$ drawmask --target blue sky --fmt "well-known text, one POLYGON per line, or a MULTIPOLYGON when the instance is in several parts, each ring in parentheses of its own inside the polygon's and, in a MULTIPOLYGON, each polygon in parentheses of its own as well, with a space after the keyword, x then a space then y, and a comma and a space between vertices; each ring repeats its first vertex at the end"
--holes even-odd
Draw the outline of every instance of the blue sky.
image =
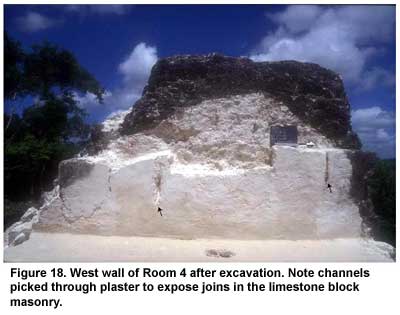
POLYGON ((114 112, 130 108, 139 97, 148 78, 152 66, 159 58, 179 54, 203 54, 215 52, 233 56, 247 56, 257 61, 293 59, 318 63, 339 73, 343 77, 352 108, 353 126, 360 136, 366 149, 378 152, 382 158, 395 156, 395 6, 305 6, 291 5, 287 6, 265 5, 188 5, 184 6, 166 5, 131 6, 113 5, 82 6, 70 5, 5 5, 5 28, 10 35, 26 46, 47 40, 73 52, 83 66, 91 72, 107 90, 104 104, 98 104, 92 95, 77 95, 80 105, 88 110, 90 121, 100 121, 114 112))

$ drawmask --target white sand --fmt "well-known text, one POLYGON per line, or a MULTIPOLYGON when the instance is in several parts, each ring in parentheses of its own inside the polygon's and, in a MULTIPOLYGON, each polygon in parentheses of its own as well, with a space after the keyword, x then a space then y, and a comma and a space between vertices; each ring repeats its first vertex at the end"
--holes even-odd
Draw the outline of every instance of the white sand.
POLYGON ((33 232, 30 240, 18 246, 5 248, 3 259, 7 262, 100 262, 135 261, 149 262, 170 261, 180 262, 187 261, 210 262, 214 261, 225 262, 239 261, 254 262, 308 262, 312 261, 319 262, 387 262, 392 260, 389 254, 391 246, 387 244, 371 240, 353 239, 319 240, 308 241, 266 240, 216 240, 206 239, 186 240, 146 237, 129 237, 85 235, 33 232), (206 251, 211 249, 218 250, 227 250, 236 254, 230 258, 214 257, 206 256, 206 251))

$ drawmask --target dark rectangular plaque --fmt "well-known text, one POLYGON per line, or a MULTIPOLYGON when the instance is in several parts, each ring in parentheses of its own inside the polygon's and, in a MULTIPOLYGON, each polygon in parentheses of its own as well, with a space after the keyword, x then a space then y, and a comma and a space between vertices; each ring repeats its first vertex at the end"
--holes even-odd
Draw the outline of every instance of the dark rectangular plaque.
POLYGON ((298 138, 297 126, 271 126, 270 133, 270 145, 272 146, 275 144, 297 144, 298 138))

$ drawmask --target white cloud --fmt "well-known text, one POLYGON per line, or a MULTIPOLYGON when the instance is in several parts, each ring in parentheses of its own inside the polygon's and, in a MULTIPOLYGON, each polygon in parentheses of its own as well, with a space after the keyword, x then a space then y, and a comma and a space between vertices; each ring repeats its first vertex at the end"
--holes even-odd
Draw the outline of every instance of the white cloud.
POLYGON ((384 86, 390 87, 394 87, 396 82, 395 74, 385 69, 378 67, 373 67, 373 68, 369 70, 365 70, 363 76, 360 80, 360 84, 358 85, 358 89, 362 91, 365 90, 369 90, 379 85, 384 86))
POLYGON ((157 61, 157 49, 144 43, 138 43, 133 49, 129 55, 119 64, 118 69, 119 72, 122 76, 122 82, 120 86, 112 91, 106 91, 103 104, 99 104, 94 94, 88 93, 82 96, 76 95, 75 98, 79 102, 81 107, 91 110, 102 107, 107 108, 108 112, 113 112, 130 108, 136 100, 140 98, 143 90, 146 84, 153 66, 157 61))
POLYGON ((129 6, 125 5, 91 5, 90 8, 91 12, 101 14, 114 14, 121 15, 125 14, 128 10, 129 6))
POLYGON ((392 128, 395 123, 395 118, 394 113, 386 111, 381 108, 377 106, 372 107, 354 110, 352 112, 352 122, 354 127, 361 128, 392 128))
POLYGON ((320 14, 321 10, 318 6, 310 5, 299 5, 297 6, 288 6, 286 10, 282 12, 275 14, 267 14, 267 16, 276 23, 280 24, 284 24, 291 32, 295 34, 301 32, 310 28, 315 20, 320 14))
POLYGON ((334 70, 342 75, 347 83, 371 88, 378 83, 383 83, 380 79, 383 75, 387 78, 386 83, 391 82, 394 76, 386 70, 378 68, 367 70, 367 62, 381 50, 377 49, 386 43, 394 40, 395 11, 393 6, 333 6, 326 7, 310 5, 291 5, 281 12, 267 15, 269 19, 277 25, 276 30, 268 33, 261 41, 258 46, 251 54, 251 58, 257 61, 273 61, 289 59, 302 61, 313 62, 334 70))
POLYGON ((83 95, 77 94, 79 93, 74 93, 74 99, 78 102, 80 107, 84 108, 89 110, 95 108, 93 107, 101 106, 109 100, 112 96, 112 92, 107 90, 106 90, 103 96, 103 104, 99 102, 96 95, 90 92, 87 92, 83 95))
POLYGON ((22 31, 31 33, 47 29, 59 23, 59 21, 51 19, 41 14, 35 12, 29 11, 23 16, 17 18, 16 21, 18 28, 22 31))
POLYGON ((148 46, 144 43, 139 43, 141 44, 136 45, 129 56, 119 65, 119 71, 123 74, 125 82, 134 81, 142 81, 147 80, 150 73, 152 67, 157 60, 157 52, 155 47, 148 46))
POLYGON ((117 109, 125 109, 131 107, 136 100, 139 99, 150 75, 151 69, 158 59, 157 54, 157 49, 142 42, 142 43, 137 44, 127 58, 120 63, 117 70, 122 74, 123 78, 122 86, 114 91, 113 100, 113 107, 117 109))
POLYGON ((106 15, 123 15, 130 11, 131 5, 114 5, 108 4, 106 5, 66 5, 65 7, 65 11, 73 13, 77 13, 84 16, 91 14, 106 15))
POLYGON ((382 157, 387 158, 393 158, 395 155, 395 116, 393 112, 386 111, 377 106, 360 109, 352 111, 352 122, 353 128, 358 134, 363 144, 364 149, 376 152, 382 157))
POLYGON ((376 136, 378 140, 383 141, 390 141, 392 137, 393 136, 391 136, 383 129, 378 129, 376 132, 376 136))
POLYGON ((65 5, 65 8, 64 6, 65 11, 70 12, 79 12, 82 11, 80 10, 86 6, 84 5, 65 5))

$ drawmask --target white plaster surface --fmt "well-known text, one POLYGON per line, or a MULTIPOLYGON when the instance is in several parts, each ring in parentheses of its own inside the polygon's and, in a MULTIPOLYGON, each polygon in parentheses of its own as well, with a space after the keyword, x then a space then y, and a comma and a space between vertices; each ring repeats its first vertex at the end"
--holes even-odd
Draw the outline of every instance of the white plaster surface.
POLYGON ((30 239, 19 246, 7 248, 4 253, 4 261, 9 262, 131 262, 137 261, 144 262, 150 261, 155 262, 266 262, 393 262, 391 255, 393 249, 389 244, 369 240, 357 239, 311 240, 294 241, 280 240, 213 240, 207 239, 185 240, 148 237, 131 237, 44 233, 33 232, 30 239), (228 258, 207 256, 208 250, 227 251, 233 252, 233 256, 228 258))
MULTIPOLYGON (((255 93, 222 99, 206 100, 196 106, 187 108, 162 122, 157 128, 146 133, 113 138, 106 149, 94 156, 82 157, 78 159, 94 165, 90 174, 67 187, 61 187, 58 198, 50 205, 43 208, 37 228, 44 231, 61 231, 114 235, 137 235, 194 238, 204 237, 246 239, 325 239, 341 237, 359 237, 361 232, 361 221, 357 207, 349 198, 350 180, 352 169, 346 151, 334 148, 331 142, 315 130, 305 125, 283 105, 261 94, 255 93), (277 124, 284 125, 297 124, 299 132, 299 142, 306 143, 312 141, 316 147, 308 148, 304 145, 296 148, 281 146, 270 147, 269 134, 270 127, 277 124), (328 173, 333 193, 326 190, 328 173), (163 209, 162 213, 157 212, 158 207, 163 209)), ((122 113, 104 122, 104 130, 114 132, 126 114, 122 113)))
MULTIPOLYGON (((90 175, 61 190, 62 202, 56 207, 69 222, 61 224, 68 230, 84 233, 89 230, 97 234, 140 235, 192 238, 206 237, 244 239, 325 239, 343 237, 359 237, 361 233, 361 219, 358 212, 358 208, 351 200, 349 194, 352 168, 346 151, 338 149, 308 149, 279 146, 275 146, 272 151, 274 158, 272 164, 250 168, 231 167, 224 169, 218 169, 208 164, 183 164, 169 151, 150 153, 135 157, 124 167, 112 171, 100 162, 96 164, 90 175), (333 187, 333 194, 326 189, 326 157, 327 153, 329 157, 328 169, 329 181, 333 187), (162 216, 157 212, 158 206, 163 209, 162 216)), ((38 227, 43 230, 60 223, 59 216, 50 215, 56 210, 50 206, 43 210, 38 227)))

